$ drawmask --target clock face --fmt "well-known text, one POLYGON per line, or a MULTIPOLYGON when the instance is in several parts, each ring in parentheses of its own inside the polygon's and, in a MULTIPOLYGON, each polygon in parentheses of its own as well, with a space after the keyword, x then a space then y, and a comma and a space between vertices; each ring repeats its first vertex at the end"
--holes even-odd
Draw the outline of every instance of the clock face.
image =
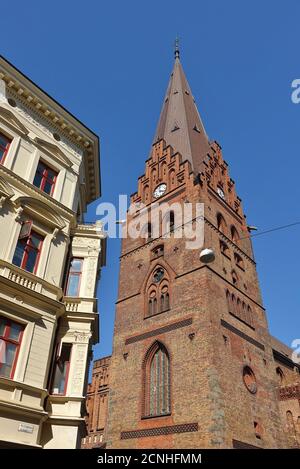
POLYGON ((219 186, 217 189, 217 191, 219 196, 223 199, 225 199, 225 195, 223 191, 219 186))
POLYGON ((156 188, 153 193, 153 196, 156 198, 161 197, 165 192, 167 188, 166 184, 163 183, 161 184, 157 187, 156 188))

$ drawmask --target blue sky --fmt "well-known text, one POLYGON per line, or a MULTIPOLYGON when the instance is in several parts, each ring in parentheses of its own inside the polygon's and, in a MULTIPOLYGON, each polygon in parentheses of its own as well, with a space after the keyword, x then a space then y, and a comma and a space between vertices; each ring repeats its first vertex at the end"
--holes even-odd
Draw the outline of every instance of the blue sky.
MULTIPOLYGON (((295 0, 273 1, 209 0, 205 1, 151 0, 103 1, 99 0, 42 2, 36 0, 16 1, 12 6, 5 2, 1 5, 1 32, 0 53, 96 132, 101 140, 102 200, 116 203, 119 193, 130 194, 136 190, 138 176, 142 174, 151 143, 173 62, 173 42, 177 33, 181 39, 181 59, 209 137, 220 142, 238 193, 242 199, 248 222, 264 230, 300 220, 299 207, 300 106, 291 102, 291 82, 300 76, 299 53, 299 29, 300 3, 295 0)), ((299 263, 299 225, 289 229, 256 237, 253 241, 264 304, 267 309, 271 333, 287 343, 300 336, 299 263)), ((103 269, 98 294, 101 319, 101 342, 95 349, 95 358, 111 353, 114 313, 117 291, 120 245, 118 240, 108 240, 107 266, 103 269)), ((94 221, 96 203, 92 203, 85 220, 94 221)))

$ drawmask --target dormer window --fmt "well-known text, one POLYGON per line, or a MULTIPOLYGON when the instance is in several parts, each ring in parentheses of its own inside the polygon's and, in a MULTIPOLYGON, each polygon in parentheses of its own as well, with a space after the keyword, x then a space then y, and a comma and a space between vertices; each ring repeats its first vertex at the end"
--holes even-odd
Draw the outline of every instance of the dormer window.
POLYGON ((33 184, 44 192, 52 196, 54 189, 57 176, 57 172, 55 171, 44 163, 40 161, 38 165, 33 184))
POLYGON ((23 223, 14 255, 12 262, 15 265, 29 272, 36 273, 40 256, 41 251, 44 238, 39 234, 32 229, 32 223, 29 221, 23 223))
POLYGON ((3 164, 8 151, 9 147, 11 143, 11 139, 10 139, 4 135, 5 134, 0 133, 0 163, 3 164))

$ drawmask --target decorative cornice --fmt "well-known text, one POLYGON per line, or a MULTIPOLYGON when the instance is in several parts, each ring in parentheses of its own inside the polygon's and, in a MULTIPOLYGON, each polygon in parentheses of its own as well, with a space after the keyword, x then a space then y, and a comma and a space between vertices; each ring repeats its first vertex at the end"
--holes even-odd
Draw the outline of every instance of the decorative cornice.
POLYGON ((14 203, 17 208, 22 208, 26 210, 33 211, 36 218, 42 218, 47 223, 45 224, 50 224, 54 226, 60 230, 62 230, 67 226, 63 220, 60 216, 56 214, 56 212, 45 203, 39 200, 32 197, 21 196, 16 199, 14 203))
POLYGON ((92 145, 92 141, 77 129, 60 114, 49 104, 35 93, 31 90, 27 89, 23 82, 22 85, 16 78, 11 76, 8 72, 2 68, 0 62, 0 78, 6 83, 8 94, 16 98, 21 103, 48 122, 48 124, 58 130, 62 134, 66 136, 69 140, 74 142, 76 146, 84 150, 88 148, 92 145))
POLYGON ((6 108, 2 106, 0 106, 0 116, 3 117, 15 127, 19 130, 18 131, 27 136, 29 133, 29 131, 18 118, 17 118, 13 112, 6 108))
POLYGON ((2 102, 6 103, 8 97, 12 97, 16 102, 16 106, 13 108, 15 113, 22 115, 29 121, 41 129, 53 138, 53 134, 57 132, 60 137, 59 146, 63 147, 84 161, 85 177, 88 182, 87 187, 88 192, 87 203, 95 200, 100 194, 99 148, 99 139, 97 135, 90 130, 60 104, 52 98, 2 57, 0 55, 0 79, 5 85, 0 98, 2 102))

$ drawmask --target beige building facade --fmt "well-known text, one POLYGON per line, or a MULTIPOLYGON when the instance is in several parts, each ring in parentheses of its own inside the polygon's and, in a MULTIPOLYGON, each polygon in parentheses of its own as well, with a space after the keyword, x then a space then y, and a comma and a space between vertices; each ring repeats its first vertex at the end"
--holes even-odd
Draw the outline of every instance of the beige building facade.
POLYGON ((83 223, 83 215, 88 204, 100 197, 99 139, 96 135, 3 58, 0 58, 0 322, 0 447, 77 448, 84 434, 84 396, 87 384, 88 365, 91 358, 92 345, 98 342, 98 310, 95 292, 100 271, 105 262, 106 237, 100 224, 87 225, 83 223))

